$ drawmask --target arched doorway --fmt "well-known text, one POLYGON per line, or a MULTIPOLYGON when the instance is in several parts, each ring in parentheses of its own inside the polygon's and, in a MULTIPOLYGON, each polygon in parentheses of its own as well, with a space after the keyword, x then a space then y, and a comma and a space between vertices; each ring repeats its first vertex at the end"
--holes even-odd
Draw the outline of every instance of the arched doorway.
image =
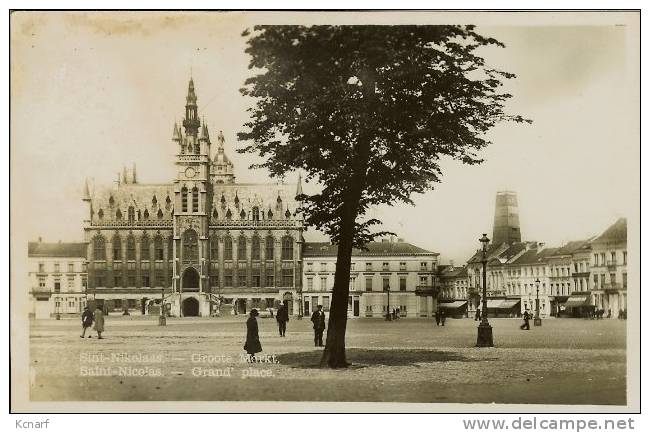
POLYGON ((184 271, 182 279, 182 287, 185 291, 186 289, 193 290, 191 289, 198 290, 199 288, 199 275, 197 271, 193 267, 189 267, 184 271))
POLYGON ((183 312, 183 316, 188 317, 194 317, 199 315, 199 301, 195 298, 186 298, 182 304, 183 312))

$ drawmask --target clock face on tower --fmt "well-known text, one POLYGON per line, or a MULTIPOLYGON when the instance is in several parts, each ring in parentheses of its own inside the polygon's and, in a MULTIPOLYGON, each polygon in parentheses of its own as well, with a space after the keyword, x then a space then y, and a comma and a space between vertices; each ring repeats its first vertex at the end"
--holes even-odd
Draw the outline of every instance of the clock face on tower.
POLYGON ((196 173, 193 167, 188 167, 185 172, 185 176, 188 178, 192 178, 194 177, 196 173))

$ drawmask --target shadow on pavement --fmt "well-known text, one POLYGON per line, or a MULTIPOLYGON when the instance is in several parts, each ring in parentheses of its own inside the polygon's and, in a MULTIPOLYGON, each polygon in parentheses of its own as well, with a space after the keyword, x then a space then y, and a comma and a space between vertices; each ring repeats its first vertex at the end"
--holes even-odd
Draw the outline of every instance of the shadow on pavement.
MULTIPOLYGON (((379 349, 375 350, 371 349, 347 349, 346 352, 348 362, 352 363, 351 368, 361 368, 373 365, 396 366, 415 366, 419 363, 444 362, 454 361, 461 362, 475 362, 480 360, 464 357, 452 352, 448 352, 432 350, 414 349, 399 349, 391 350, 379 349)), ((309 352, 304 352, 286 353, 277 356, 280 364, 295 368, 318 368, 323 351, 311 351, 309 352)))

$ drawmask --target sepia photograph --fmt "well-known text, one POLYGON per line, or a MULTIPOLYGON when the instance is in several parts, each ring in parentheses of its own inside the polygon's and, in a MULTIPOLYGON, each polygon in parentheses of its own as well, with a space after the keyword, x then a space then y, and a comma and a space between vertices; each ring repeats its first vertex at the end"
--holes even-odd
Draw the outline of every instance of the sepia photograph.
POLYGON ((9 12, 10 317, 11 411, 16 413, 205 412, 507 412, 622 413, 640 411, 641 253, 640 11, 368 11, 14 10, 9 12))

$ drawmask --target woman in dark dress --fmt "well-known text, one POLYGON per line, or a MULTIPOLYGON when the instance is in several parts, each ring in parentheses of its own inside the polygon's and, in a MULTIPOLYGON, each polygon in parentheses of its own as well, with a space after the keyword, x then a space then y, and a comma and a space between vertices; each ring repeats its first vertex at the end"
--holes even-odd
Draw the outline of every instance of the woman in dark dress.
POLYGON ((247 334, 246 341, 244 346, 244 350, 249 354, 252 360, 256 353, 262 352, 261 342, 259 341, 258 326, 256 318, 258 316, 258 312, 255 308, 250 311, 250 316, 247 320, 247 334))

